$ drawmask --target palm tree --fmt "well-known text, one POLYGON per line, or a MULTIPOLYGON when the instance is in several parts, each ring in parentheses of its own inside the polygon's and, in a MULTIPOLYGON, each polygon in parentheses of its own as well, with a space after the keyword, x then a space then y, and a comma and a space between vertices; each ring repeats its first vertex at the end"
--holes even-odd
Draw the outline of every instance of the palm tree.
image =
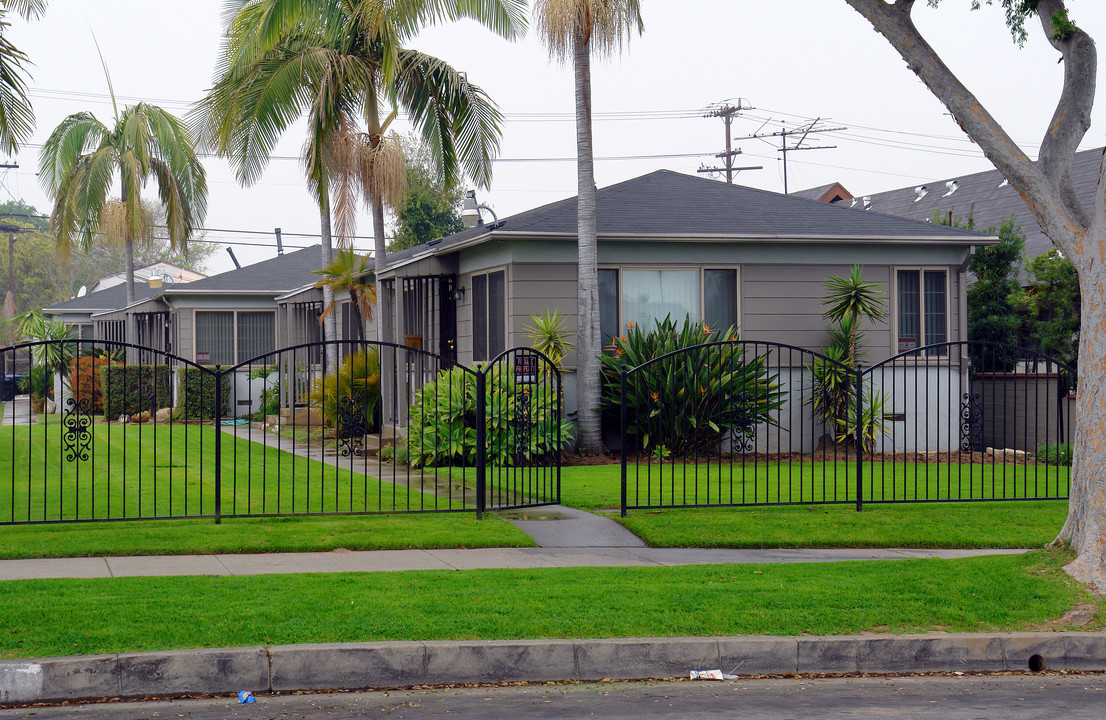
POLYGON ((134 244, 151 233, 150 211, 143 206, 142 191, 151 178, 156 184, 172 248, 183 248, 202 224, 206 211, 207 186, 205 172, 197 157, 190 134, 182 122, 162 108, 143 102, 118 110, 112 93, 115 121, 110 129, 89 112, 74 113, 62 120, 42 146, 39 158, 39 178, 43 188, 55 200, 50 225, 59 252, 64 258, 76 245, 88 251, 98 235, 107 234, 110 240, 121 240, 125 246, 126 274, 126 297, 128 304, 134 301, 134 244), (115 201, 110 195, 115 178, 119 178, 120 197, 115 201))
POLYGON ((577 343, 579 347, 577 377, 578 395, 579 445, 582 450, 594 452, 601 450, 600 405, 600 359, 601 343, 599 319, 595 190, 591 120, 590 62, 592 52, 603 58, 620 49, 636 29, 640 35, 643 30, 639 0, 538 0, 535 10, 536 24, 551 54, 562 63, 572 59, 575 77, 578 177, 578 290, 577 343))
POLYGON ((0 147, 10 156, 16 153, 19 144, 29 139, 34 127, 34 118, 24 78, 26 73, 25 64, 29 62, 27 55, 12 44, 6 34, 11 25, 7 18, 9 12, 14 11, 26 19, 38 18, 45 12, 46 0, 0 0, 0 147))
POLYGON ((352 249, 340 248, 329 265, 312 273, 323 276, 314 286, 330 289, 331 302, 325 305, 320 321, 332 315, 336 306, 333 297, 344 291, 350 295, 352 311, 358 339, 364 340, 364 319, 372 319, 374 306, 377 300, 375 284, 363 281, 365 277, 372 274, 368 266, 369 256, 358 256, 352 249))
MULTIPOLYGON (((387 131, 401 108, 423 136, 443 173, 455 181, 463 172, 484 188, 490 184, 491 160, 498 148, 502 116, 483 91, 444 61, 403 46, 423 25, 471 17, 505 38, 517 37, 525 28, 524 0, 408 0, 402 3, 373 0, 229 0, 223 56, 217 69, 215 86, 198 107, 196 118, 212 145, 235 164, 239 181, 248 186, 259 178, 280 135, 305 112, 309 131, 303 154, 309 187, 320 208, 323 267, 332 261, 332 209, 342 246, 350 238, 357 195, 362 196, 373 210, 376 270, 385 265, 384 206, 401 202, 406 172, 399 141, 387 131)), ((387 295, 380 293, 383 340, 392 340, 391 314, 387 295)), ((336 336, 332 318, 323 334, 328 341, 336 336)), ((333 301, 324 285, 324 302, 333 301)))

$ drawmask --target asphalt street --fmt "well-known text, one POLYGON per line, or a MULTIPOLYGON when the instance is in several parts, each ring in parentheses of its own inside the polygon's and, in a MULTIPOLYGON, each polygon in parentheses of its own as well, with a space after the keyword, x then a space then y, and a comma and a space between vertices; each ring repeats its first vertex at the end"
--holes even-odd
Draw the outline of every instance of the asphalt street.
POLYGON ((487 718, 553 719, 558 718, 601 718, 611 720, 642 720, 648 718, 680 718, 684 720, 744 717, 767 718, 937 718, 944 720, 991 718, 1018 720, 1033 718, 1101 718, 1106 716, 1106 673, 1083 674, 750 679, 727 682, 646 682, 488 687, 318 694, 260 695, 253 704, 241 704, 233 697, 0 709, 0 718, 79 720, 189 718, 195 720, 255 719, 260 720, 329 720, 362 718, 471 720, 487 718))

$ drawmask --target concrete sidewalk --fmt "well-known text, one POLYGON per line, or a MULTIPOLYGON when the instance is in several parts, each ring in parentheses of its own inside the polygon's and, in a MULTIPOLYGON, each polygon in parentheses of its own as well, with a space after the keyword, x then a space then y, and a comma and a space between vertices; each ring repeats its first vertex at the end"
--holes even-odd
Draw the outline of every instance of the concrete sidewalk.
POLYGON ((513 548, 312 552, 296 553, 196 555, 186 556, 129 556, 6 560, 0 561, 0 581, 36 579, 138 577, 197 575, 253 575, 303 573, 390 572, 410 570, 454 570, 574 567, 665 566, 729 563, 781 563, 934 558, 952 559, 972 556, 1024 553, 1019 549, 942 550, 897 549, 753 549, 749 550, 662 548, 579 547, 575 548, 513 548))

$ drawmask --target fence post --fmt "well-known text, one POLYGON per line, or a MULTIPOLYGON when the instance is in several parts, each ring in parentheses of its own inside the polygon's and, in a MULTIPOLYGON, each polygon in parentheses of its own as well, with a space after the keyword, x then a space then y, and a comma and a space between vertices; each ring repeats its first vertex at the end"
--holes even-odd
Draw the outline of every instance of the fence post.
POLYGON ((863 450, 864 446, 863 427, 863 389, 862 385, 863 375, 860 364, 857 362, 855 370, 856 403, 855 408, 855 435, 854 439, 856 456, 856 510, 860 513, 863 509, 863 450))
POLYGON ((485 390, 486 382, 484 370, 478 370, 476 374, 476 392, 477 396, 476 419, 476 473, 477 485, 476 490, 477 518, 481 519, 486 507, 486 394, 485 390))
POLYGON ((627 517, 627 429, 628 416, 626 399, 627 391, 627 371, 625 365, 621 369, 620 425, 621 484, 621 517, 627 517))
POLYGON ((215 410, 215 418, 214 422, 215 432, 215 523, 220 525, 222 512, 221 483, 221 464, 222 456, 221 452, 222 436, 221 424, 222 416, 221 396, 222 390, 222 373, 220 364, 215 366, 215 396, 214 400, 215 410))

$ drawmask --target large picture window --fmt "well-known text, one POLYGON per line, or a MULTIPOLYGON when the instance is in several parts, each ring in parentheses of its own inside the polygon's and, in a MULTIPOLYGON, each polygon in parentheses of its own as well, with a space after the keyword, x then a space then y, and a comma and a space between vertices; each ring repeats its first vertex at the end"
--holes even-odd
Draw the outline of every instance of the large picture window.
MULTIPOLYGON (((947 270, 897 269, 896 274, 896 297, 897 311, 896 324, 897 352, 902 353, 922 346, 948 342, 947 320, 948 312, 947 270)), ((939 356, 946 353, 942 350, 928 352, 939 356)))
POLYGON ((197 363, 207 365, 235 365, 275 350, 275 313, 268 311, 198 311, 195 315, 195 355, 197 363))
POLYGON ((680 326, 686 317, 695 322, 702 322, 715 331, 738 326, 738 272, 736 268, 622 268, 624 269, 599 269, 600 324, 605 344, 631 322, 647 330, 667 317, 680 326))
POLYGON ((503 270, 472 276, 473 344, 473 361, 491 360, 506 349, 506 294, 505 271, 503 270))

